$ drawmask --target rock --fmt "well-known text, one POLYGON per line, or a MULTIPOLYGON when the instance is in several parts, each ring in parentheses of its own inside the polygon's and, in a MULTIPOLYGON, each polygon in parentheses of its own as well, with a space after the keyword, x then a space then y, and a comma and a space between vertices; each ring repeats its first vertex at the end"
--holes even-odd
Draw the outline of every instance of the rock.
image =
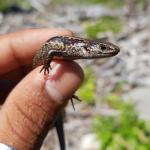
POLYGON ((97 141, 95 134, 89 133, 90 134, 83 135, 81 138, 80 142, 78 143, 80 143, 79 148, 81 150, 98 150, 99 148, 99 141, 97 141))
POLYGON ((133 89, 133 90, 128 93, 127 92, 124 96, 123 95, 124 99, 133 100, 133 101, 135 104, 136 108, 139 113, 140 117, 143 119, 150 120, 150 116, 149 118, 150 114, 150 87, 140 87, 133 89))
POLYGON ((50 0, 43 0, 45 1, 41 0, 28 0, 32 6, 34 8, 41 12, 43 12, 47 9, 44 8, 52 1, 50 0))
POLYGON ((99 5, 81 5, 77 7, 73 5, 68 6, 70 7, 66 6, 60 8, 60 13, 62 14, 66 14, 66 15, 71 17, 72 16, 77 16, 74 18, 78 18, 80 20, 84 20, 92 18, 97 19, 102 16, 105 16, 112 15, 112 10, 106 7, 99 5))
POLYGON ((4 14, 0 13, 0 25, 3 21, 3 15, 4 14))

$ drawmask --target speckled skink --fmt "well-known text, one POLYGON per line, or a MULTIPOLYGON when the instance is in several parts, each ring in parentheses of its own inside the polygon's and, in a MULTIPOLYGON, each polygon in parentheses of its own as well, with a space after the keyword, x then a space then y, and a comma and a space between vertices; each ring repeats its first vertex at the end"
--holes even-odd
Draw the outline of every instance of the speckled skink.
MULTIPOLYGON (((109 57, 117 55, 120 50, 121 49, 117 46, 107 41, 101 40, 90 40, 82 38, 77 37, 63 36, 56 36, 47 40, 35 56, 33 60, 33 67, 40 66, 38 65, 43 65, 41 71, 44 71, 44 74, 47 74, 51 68, 50 64, 52 60, 57 59, 73 60, 76 59, 91 59, 100 58, 109 57)), ((57 131, 60 144, 61 150, 65 150, 64 130, 63 129, 63 119, 61 114, 56 121, 55 126, 57 131)), ((77 96, 73 95, 72 98, 79 100, 79 98, 77 96)))

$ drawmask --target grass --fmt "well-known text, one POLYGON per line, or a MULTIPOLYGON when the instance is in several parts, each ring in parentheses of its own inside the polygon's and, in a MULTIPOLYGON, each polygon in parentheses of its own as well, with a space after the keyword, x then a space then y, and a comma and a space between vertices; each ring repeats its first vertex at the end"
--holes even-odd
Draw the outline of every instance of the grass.
POLYGON ((111 16, 105 16, 101 17, 98 21, 92 22, 87 22, 85 25, 85 33, 86 33, 88 37, 93 38, 97 38, 100 33, 105 32, 110 32, 114 34, 116 34, 120 32, 121 32, 123 27, 121 22, 119 18, 111 16))
MULTIPOLYGON (((126 5, 128 5, 127 1, 125 0, 53 0, 53 4, 59 5, 62 4, 76 5, 74 4, 79 5, 89 5, 96 4, 103 5, 107 7, 114 8, 120 8, 126 5)), ((139 7, 137 6, 143 7, 143 6, 146 1, 147 0, 136 0, 135 3, 136 6, 139 7)))
POLYGON ((93 73, 92 69, 90 67, 86 67, 84 70, 85 76, 85 78, 84 82, 77 92, 77 94, 85 103, 89 104, 93 104, 95 102, 96 96, 95 92, 96 90, 96 78, 93 73))
POLYGON ((108 150, 106 149, 113 150, 149 150, 150 148, 150 128, 149 123, 139 118, 139 116, 137 112, 134 108, 133 104, 128 102, 124 102, 119 96, 112 94, 111 94, 103 99, 103 103, 107 104, 110 108, 118 111, 118 116, 99 116, 95 117, 94 121, 93 126, 94 131, 100 144, 100 150, 108 150))
POLYGON ((141 8, 139 9, 144 8, 144 6, 146 2, 147 1, 149 1, 150 4, 150 1, 148 0, 136 0, 136 4, 137 6, 135 7, 141 8))
POLYGON ((94 4, 98 4, 108 6, 113 8, 117 8, 123 6, 124 4, 124 0, 112 0, 114 1, 110 0, 54 0, 53 3, 58 4, 75 4, 79 5, 77 4, 83 5, 87 5, 85 4, 89 5, 94 4))
POLYGON ((5 12, 11 8, 11 7, 15 5, 16 6, 17 6, 22 9, 27 10, 28 10, 32 7, 31 6, 27 0, 20 0, 22 1, 18 0, 0 0, 0 10, 1 12, 5 12))

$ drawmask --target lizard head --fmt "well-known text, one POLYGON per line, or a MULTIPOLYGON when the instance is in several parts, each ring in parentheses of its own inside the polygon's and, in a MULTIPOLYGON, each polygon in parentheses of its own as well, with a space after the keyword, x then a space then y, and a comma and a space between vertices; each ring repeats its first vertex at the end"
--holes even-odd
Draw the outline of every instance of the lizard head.
POLYGON ((99 43, 99 53, 105 55, 109 56, 108 55, 112 56, 118 54, 118 53, 120 50, 121 49, 117 46, 111 43, 107 42, 102 42, 104 43, 99 43))
POLYGON ((120 49, 119 47, 109 42, 97 42, 99 43, 94 43, 91 45, 91 49, 93 53, 94 56, 95 54, 95 57, 100 57, 98 58, 102 57, 100 58, 104 57, 108 57, 116 55, 119 53, 120 49))

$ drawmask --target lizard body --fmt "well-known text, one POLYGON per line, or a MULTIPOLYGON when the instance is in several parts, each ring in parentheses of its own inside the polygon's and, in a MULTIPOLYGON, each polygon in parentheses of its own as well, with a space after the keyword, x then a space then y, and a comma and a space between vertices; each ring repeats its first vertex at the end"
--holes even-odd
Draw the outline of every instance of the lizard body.
POLYGON ((109 42, 105 41, 104 43, 103 39, 101 43, 101 41, 97 41, 91 40, 75 37, 60 36, 56 36, 56 37, 51 38, 44 43, 44 44, 39 51, 38 51, 33 60, 33 67, 37 66, 38 65, 43 65, 43 67, 41 71, 44 70, 44 74, 49 73, 50 65, 51 61, 54 59, 63 59, 67 60, 82 59, 90 59, 99 58, 110 57, 116 55, 120 51, 119 47, 109 42))
MULTIPOLYGON (((90 40, 82 38, 65 36, 57 36, 49 39, 45 42, 39 51, 38 51, 33 60, 33 67, 35 67, 39 65, 43 65, 41 71, 44 71, 44 75, 45 74, 49 73, 49 69, 51 69, 51 68, 50 64, 52 60, 57 59, 73 60, 76 59, 91 59, 100 58, 109 57, 117 55, 120 50, 119 47, 107 41, 102 40, 96 41, 98 40, 90 40)), ((64 135, 62 115, 60 115, 57 120, 56 119, 55 126, 57 131, 60 144, 61 150, 65 150, 65 144, 64 135)), ((77 96, 73 95, 71 99, 74 98, 78 100, 80 100, 77 96)))

